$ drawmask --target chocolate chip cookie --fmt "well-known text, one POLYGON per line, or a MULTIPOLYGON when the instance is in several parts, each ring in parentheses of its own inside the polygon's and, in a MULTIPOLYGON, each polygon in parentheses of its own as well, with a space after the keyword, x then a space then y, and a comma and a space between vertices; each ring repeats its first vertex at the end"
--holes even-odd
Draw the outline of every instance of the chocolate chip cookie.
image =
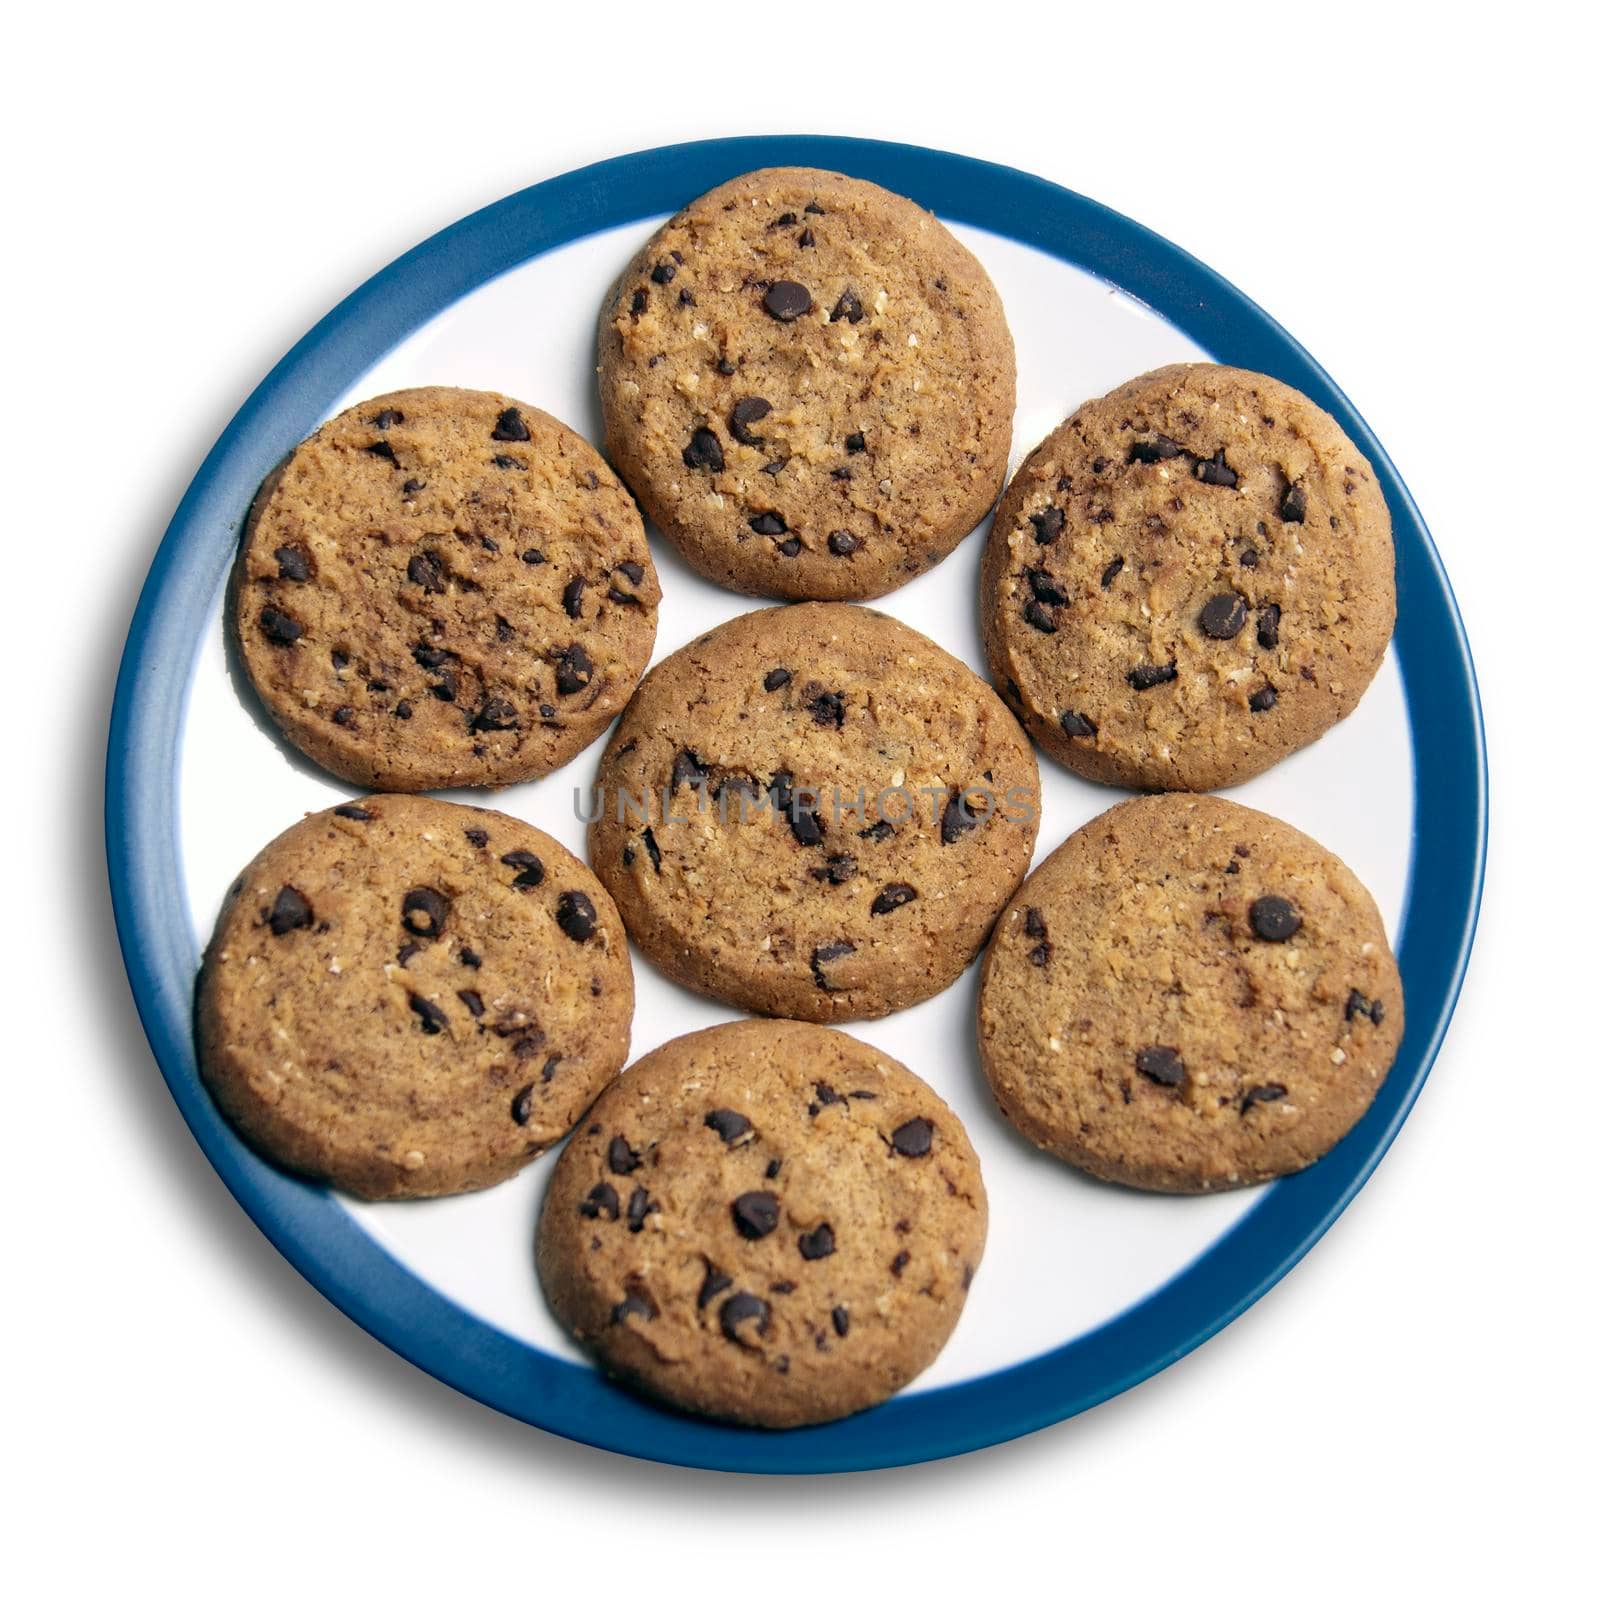
POLYGON ((985 960, 978 1013, 982 1064, 1002 1110, 1032 1142, 1098 1177, 1154 1191, 1201 1192, 1255 1183, 1304 1168, 1324 1155, 1362 1116, 1385 1078, 1403 1035, 1400 976, 1372 898, 1341 860, 1287 824, 1218 797, 1171 794, 1126 800, 1076 832, 1032 874, 1000 919, 985 960))
POLYGON ((201 1073, 224 1112, 252 1145, 284 1166, 366 1198, 442 1195, 488 1186, 507 1178, 565 1134, 626 1060, 633 1005, 632 972, 620 918, 595 877, 555 840, 510 816, 424 798, 377 794, 307 817, 269 844, 230 888, 200 974, 197 1009, 201 1073))
POLYGON ((746 174, 703 195, 667 223, 636 256, 610 294, 600 321, 600 387, 608 452, 652 518, 698 571, 735 591, 788 598, 860 599, 884 594, 941 560, 989 511, 1004 481, 1015 396, 1015 354, 998 295, 979 262, 926 210, 871 183, 813 169, 777 168, 746 174))
POLYGON ((949 985, 981 949, 993 921, 1027 870, 1038 825, 1038 771, 1030 745, 1006 707, 975 674, 913 629, 868 609, 838 604, 813 604, 752 611, 721 626, 656 666, 641 685, 602 758, 589 841, 591 864, 615 897, 633 940, 669 977, 743 1009, 815 1020, 878 1016, 921 1000, 949 985))
POLYGON ((263 702, 290 741, 326 769, 359 785, 402 791, 503 784, 548 774, 594 740, 625 703, 650 658, 660 592, 640 517, 626 490, 594 449, 560 421, 500 394, 425 387, 381 396, 346 410, 302 444, 263 486, 251 515, 232 584, 232 618, 241 660, 263 702))
POLYGON ((1080 408, 1027 458, 1002 498, 986 548, 982 578, 983 625, 992 677, 1035 739, 1062 763, 1089 779, 1136 788, 1202 790, 1240 782, 1314 740, 1354 708, 1381 662, 1395 617, 1394 556, 1388 510, 1371 468, 1333 419, 1298 392, 1266 376, 1198 363, 1160 368, 1080 408))
POLYGON ((985 1245, 987 1204, 977 1158, 956 1116, 926 1084, 890 1057, 841 1033, 800 1022, 739 1022, 680 1037, 641 1059, 602 1097, 557 1161, 538 1229, 537 1266, 553 1312, 613 1374, 676 1406, 741 1423, 782 1428, 840 1417, 887 1399, 932 1361, 956 1324, 985 1245))

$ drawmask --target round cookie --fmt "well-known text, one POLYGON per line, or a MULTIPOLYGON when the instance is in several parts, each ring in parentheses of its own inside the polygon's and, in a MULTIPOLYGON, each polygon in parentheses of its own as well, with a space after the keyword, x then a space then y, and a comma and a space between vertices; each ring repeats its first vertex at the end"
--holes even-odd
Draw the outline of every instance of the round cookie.
POLYGON ((264 484, 253 507, 230 590, 233 628, 244 669, 289 741, 326 769, 360 786, 402 791, 505 784, 550 773, 593 741, 627 701, 652 650, 660 592, 638 510, 596 450, 555 418, 499 394, 428 387, 376 397, 343 412, 306 440, 264 484))
POLYGON ((791 598, 860 599, 884 594, 944 558, 988 513, 1004 481, 1015 400, 1015 358, 999 297, 980 263, 926 210, 871 183, 811 168, 775 168, 743 175, 698 198, 654 235, 615 284, 600 318, 599 372, 607 451, 652 518, 698 572, 743 593, 791 598))
POLYGON ((981 584, 985 641, 992 677, 1042 748, 1083 777, 1134 788, 1204 790, 1242 781, 1312 741, 1353 709, 1380 664, 1395 616, 1394 557, 1388 512, 1371 468, 1331 417, 1284 383, 1239 369, 1199 364, 1161 368, 1081 407, 1026 459, 1002 498, 985 551, 981 584))
POLYGON ((674 1405, 730 1421, 785 1428, 844 1416, 886 1399, 934 1360, 959 1317, 985 1244, 987 1204, 977 1158, 957 1118, 929 1087, 894 1059, 846 1035, 805 1023, 747 1021, 715 1027, 674 1040, 641 1059, 603 1096, 557 1161, 536 1236, 538 1270, 554 1314, 612 1373, 674 1405))
POLYGON ((366 1198, 441 1195, 489 1186, 510 1176, 566 1133, 626 1060, 633 1005, 632 971, 621 922, 610 899, 590 872, 553 838, 504 814, 417 797, 375 795, 309 816, 265 847, 229 891, 199 976, 197 1016, 201 1073, 223 1111, 253 1146, 286 1167, 366 1198))
POLYGON ((922 1000, 949 985, 979 952, 998 913, 1027 871, 1038 826, 1038 771, 1030 744, 989 685, 928 639, 889 617, 852 605, 812 604, 759 610, 737 617, 658 664, 641 685, 603 755, 589 843, 590 863, 611 892, 635 943, 674 980, 743 1009, 819 1021, 882 1015, 922 1000))
POLYGON ((1402 986, 1377 907, 1351 871, 1329 851, 1277 819, 1215 797, 1173 794, 1126 800, 1076 832, 1033 873, 1001 917, 984 962, 978 1018, 980 1059, 1003 1113, 1034 1143, 1098 1177, 1144 1189, 1186 1193, 1228 1189, 1296 1171, 1319 1159, 1360 1119, 1385 1078, 1403 1034, 1402 986))

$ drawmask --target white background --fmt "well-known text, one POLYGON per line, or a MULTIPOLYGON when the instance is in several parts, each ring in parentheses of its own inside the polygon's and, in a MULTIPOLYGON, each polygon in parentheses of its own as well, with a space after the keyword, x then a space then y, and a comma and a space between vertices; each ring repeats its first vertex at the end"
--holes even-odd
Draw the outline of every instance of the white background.
POLYGON ((488 1581, 590 1594, 960 1592, 997 1586, 1186 1595, 1493 1587, 1572 1593, 1595 1566, 1579 1535, 1592 1518, 1596 1411, 1592 1185, 1600 1047, 1594 992, 1595 500, 1593 27, 1568 8, 1525 3, 1483 22, 1476 7, 1051 7, 1049 23, 995 1, 980 7, 471 7, 71 8, 6 24, 3 474, 11 860, 3 871, 6 1312, 1 1322, 7 1585, 30 1595, 145 1578, 170 1593, 462 1592, 488 1581), (1493 820, 1489 889, 1466 997, 1421 1102, 1386 1161, 1334 1231, 1265 1302, 1179 1366, 1084 1418, 964 1460, 839 1481, 744 1480, 651 1467, 546 1437, 456 1396, 394 1358, 322 1301, 250 1226, 188 1137, 142 1041, 115 952, 98 837, 105 719, 122 638, 153 546, 205 450, 262 374, 331 303, 417 240, 476 206, 591 159, 689 137, 774 131, 840 132, 924 142, 1029 168, 1124 210, 1199 255, 1263 304, 1320 358, 1384 441, 1435 531, 1476 647, 1490 737, 1493 820))

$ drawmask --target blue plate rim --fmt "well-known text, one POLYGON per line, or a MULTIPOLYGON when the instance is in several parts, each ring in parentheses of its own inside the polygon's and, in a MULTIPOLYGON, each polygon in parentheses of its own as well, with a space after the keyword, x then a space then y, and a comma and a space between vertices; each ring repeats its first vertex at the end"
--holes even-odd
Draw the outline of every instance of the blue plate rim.
POLYGON ((474 1399, 561 1435, 646 1459, 707 1468, 768 1473, 818 1473, 893 1466, 959 1454, 1050 1425, 1131 1387, 1195 1348, 1267 1292, 1323 1234, 1374 1170, 1415 1101, 1444 1037, 1464 979, 1482 894, 1488 820, 1487 751, 1473 660, 1450 584, 1420 513, 1380 442, 1326 372, 1264 310, 1187 252, 1107 207, 1026 172, 924 147, 829 136, 779 135, 682 143, 609 159, 537 184, 477 211, 418 245, 352 292, 291 349, 246 401, 201 465, 156 552, 130 628, 114 696, 106 769, 106 847, 116 925, 136 1005, 168 1087, 210 1162, 256 1224, 317 1290, 396 1352, 474 1399), (474 288, 553 247, 668 211, 730 176, 773 164, 843 170, 911 196, 940 215, 1025 243, 1104 278, 1175 324, 1221 361, 1266 372, 1304 391, 1335 416, 1374 466, 1394 517, 1400 609, 1395 636, 1411 718, 1415 779, 1414 850, 1399 952, 1407 995, 1408 1033, 1387 1081, 1363 1122, 1319 1165, 1274 1186, 1234 1228, 1168 1283, 1108 1323, 1043 1355, 978 1379, 907 1397, 841 1422, 773 1435, 665 1412, 579 1365, 533 1349, 482 1322, 407 1272, 326 1193, 281 1174, 250 1152, 220 1118, 197 1076, 191 1032, 192 987, 199 953, 188 919, 179 849, 176 759, 197 643, 256 485, 355 380, 403 336, 474 288))

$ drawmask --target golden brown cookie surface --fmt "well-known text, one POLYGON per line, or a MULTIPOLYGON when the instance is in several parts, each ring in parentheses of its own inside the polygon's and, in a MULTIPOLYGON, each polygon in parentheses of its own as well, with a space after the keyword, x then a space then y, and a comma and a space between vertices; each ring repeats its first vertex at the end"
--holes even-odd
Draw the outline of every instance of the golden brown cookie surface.
POLYGON ((650 657, 660 593, 637 507, 595 450, 557 419, 499 394, 429 387, 375 397, 343 412, 301 445, 263 487, 252 513, 230 590, 232 624, 244 666, 268 710, 290 740, 320 765, 354 783, 393 791, 504 784, 549 773, 594 740, 625 703, 650 657))
POLYGON ((1319 1158, 1356 1123, 1383 1082, 1403 1036, 1404 1014, 1399 974, 1372 898, 1344 864, 1314 841, 1274 818, 1216 797, 1173 794, 1130 799, 1076 832, 1030 876, 1001 918, 984 962, 979 1013, 979 1045, 984 1068, 1003 1112, 1036 1144, 1101 1178, 1150 1189, 1189 1192, 1236 1187, 1298 1170, 1319 1158))
POLYGON ((597 1103, 557 1162, 539 1225, 537 1257, 541 1279, 556 1316, 614 1373, 677 1406, 735 1421, 781 1428, 843 1416, 885 1399, 927 1366, 947 1341, 985 1247, 987 1207, 978 1161, 955 1115, 928 1086, 893 1059, 841 1033, 802 1023, 757 1021, 724 1025, 677 1039, 639 1060, 597 1103))
POLYGON ((202 1074, 222 1108, 251 1143, 285 1166, 367 1198, 437 1195, 484 1187, 510 1176, 564 1134, 625 1061, 633 1006, 632 972, 620 918, 593 874, 548 835, 503 814, 417 797, 377 794, 310 816, 278 837, 247 867, 225 901, 200 976, 197 1013, 202 1074))
POLYGON ((942 559, 986 514, 1003 484, 1015 397, 1015 361, 1000 299, 980 264, 940 223, 912 202, 867 182, 813 169, 779 168, 745 174, 697 199, 655 235, 625 271, 606 303, 600 328, 600 383, 608 452, 655 522, 699 571, 731 589, 786 598, 868 598, 886 593, 942 559))
POLYGON ((1332 419, 1299 393, 1262 375, 1204 364, 1162 368, 1081 407, 1026 459, 1002 498, 985 551, 981 586, 985 640, 993 680, 1043 749, 1084 777, 1140 789, 1210 789, 1241 781, 1312 741, 1352 710, 1377 670, 1395 621, 1394 557, 1388 512, 1371 468, 1332 419))
POLYGON ((861 606, 815 604, 762 609, 733 619, 656 666, 644 681, 607 747, 598 772, 600 808, 590 828, 589 855, 641 950, 678 982, 747 1009, 814 1020, 881 1015, 926 998, 951 983, 981 949, 991 923, 1027 870, 1038 825, 1038 773, 1031 747, 1010 713, 982 680, 915 630, 861 606))

